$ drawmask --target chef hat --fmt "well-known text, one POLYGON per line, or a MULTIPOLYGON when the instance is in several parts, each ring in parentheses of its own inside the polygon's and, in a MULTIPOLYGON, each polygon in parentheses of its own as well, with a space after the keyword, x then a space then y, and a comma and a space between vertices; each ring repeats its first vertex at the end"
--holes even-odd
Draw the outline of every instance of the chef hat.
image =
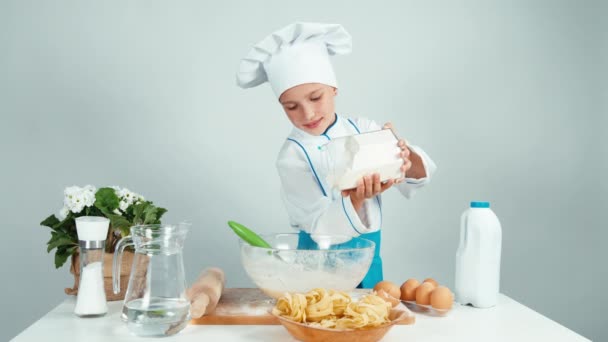
POLYGON ((278 98, 285 90, 301 84, 310 83, 320 83, 337 87, 337 81, 329 57, 331 55, 351 53, 352 43, 351 37, 341 25, 337 24, 309 23, 297 22, 276 31, 255 45, 241 61, 237 75, 237 84, 243 88, 254 87, 268 81, 278 98))

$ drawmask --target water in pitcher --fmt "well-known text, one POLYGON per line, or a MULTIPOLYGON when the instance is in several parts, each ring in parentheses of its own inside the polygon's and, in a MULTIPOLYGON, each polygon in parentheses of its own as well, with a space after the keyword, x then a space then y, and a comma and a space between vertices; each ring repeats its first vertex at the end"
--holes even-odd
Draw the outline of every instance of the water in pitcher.
POLYGON ((153 336, 172 335, 183 329, 188 323, 190 319, 189 311, 190 307, 189 301, 160 298, 152 298, 148 301, 143 299, 139 299, 128 302, 123 308, 122 316, 123 320, 127 322, 128 328, 130 331, 139 336, 153 336))

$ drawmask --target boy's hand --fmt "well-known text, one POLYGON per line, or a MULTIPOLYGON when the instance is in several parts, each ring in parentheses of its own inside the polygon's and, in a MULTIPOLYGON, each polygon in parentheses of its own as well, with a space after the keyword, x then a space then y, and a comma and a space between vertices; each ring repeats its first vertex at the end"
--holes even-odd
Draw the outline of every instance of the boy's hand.
MULTIPOLYGON (((400 155, 403 160, 403 164, 401 168, 402 177, 394 180, 394 183, 397 184, 403 181, 407 172, 411 169, 412 165, 410 158, 411 154, 411 150, 407 146, 407 142, 403 139, 398 139, 398 145, 401 149, 400 155)), ((383 129, 391 129, 396 137, 398 136, 391 122, 384 124, 383 129)))
POLYGON ((376 173, 374 174, 365 176, 357 182, 357 186, 355 189, 343 190, 342 193, 342 197, 350 197, 352 203, 355 210, 359 211, 362 207, 363 203, 365 199, 372 198, 383 192, 389 188, 394 184, 394 180, 390 180, 384 183, 381 183, 380 178, 380 174, 376 173))

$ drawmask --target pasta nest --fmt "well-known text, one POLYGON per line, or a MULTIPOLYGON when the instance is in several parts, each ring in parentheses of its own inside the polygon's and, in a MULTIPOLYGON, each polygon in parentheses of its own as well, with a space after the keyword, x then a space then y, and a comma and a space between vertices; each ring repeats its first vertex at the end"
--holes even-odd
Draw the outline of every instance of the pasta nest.
POLYGON ((389 313, 391 309, 391 304, 385 301, 374 293, 363 296, 356 303, 348 293, 341 291, 328 290, 321 288, 316 288, 305 294, 297 293, 287 293, 280 297, 272 311, 275 315, 283 317, 298 323, 304 323, 316 327, 330 328, 343 330, 369 328, 376 327, 389 322, 389 313))

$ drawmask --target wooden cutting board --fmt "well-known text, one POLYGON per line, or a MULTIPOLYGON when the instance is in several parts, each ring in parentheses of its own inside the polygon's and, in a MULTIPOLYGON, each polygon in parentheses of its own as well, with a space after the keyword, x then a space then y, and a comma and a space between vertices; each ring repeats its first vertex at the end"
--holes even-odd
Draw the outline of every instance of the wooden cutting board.
POLYGON ((214 312, 196 319, 191 320, 191 324, 214 325, 276 325, 280 324, 278 320, 270 314, 270 310, 274 307, 275 300, 269 297, 257 288, 226 288, 223 292, 216 308, 214 312))
MULTIPOLYGON (((269 297, 257 288, 226 288, 223 292, 216 308, 214 312, 196 319, 191 320, 190 324, 201 325, 279 325, 280 323, 270 312, 274 306, 275 300, 269 297)), ((408 318, 398 324, 414 324, 415 320, 414 314, 406 307, 401 303, 398 308, 408 311, 408 318)), ((370 289, 358 289, 363 293, 368 293, 370 289)))

